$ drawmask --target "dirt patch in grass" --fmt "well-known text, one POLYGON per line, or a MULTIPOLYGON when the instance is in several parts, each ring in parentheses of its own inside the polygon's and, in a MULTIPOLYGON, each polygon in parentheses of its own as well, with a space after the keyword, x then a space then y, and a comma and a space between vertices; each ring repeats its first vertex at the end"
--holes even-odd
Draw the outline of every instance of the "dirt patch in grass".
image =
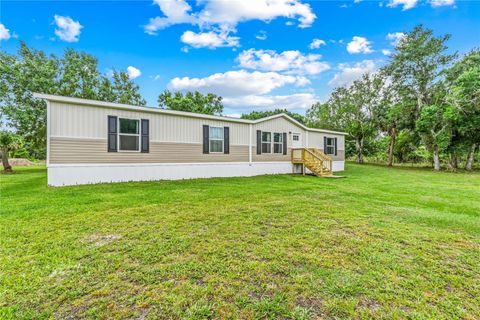
POLYGON ((88 243, 95 247, 101 247, 109 244, 123 237, 121 234, 91 234, 85 238, 83 242, 88 243))
POLYGON ((297 298, 295 304, 303 309, 307 310, 310 314, 316 318, 322 318, 326 316, 326 315, 322 301, 322 299, 318 298, 297 298))

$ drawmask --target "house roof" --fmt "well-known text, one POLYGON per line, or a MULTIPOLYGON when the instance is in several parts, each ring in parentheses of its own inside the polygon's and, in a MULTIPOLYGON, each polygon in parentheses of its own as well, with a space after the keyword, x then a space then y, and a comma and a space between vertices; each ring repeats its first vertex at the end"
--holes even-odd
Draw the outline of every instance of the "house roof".
POLYGON ((79 98, 68 97, 48 94, 34 93, 35 98, 43 99, 48 101, 59 102, 88 106, 92 106, 134 111, 141 111, 151 113, 157 113, 166 114, 189 117, 232 122, 251 124, 255 124, 282 117, 305 130, 315 132, 332 133, 330 134, 348 135, 344 132, 335 131, 313 128, 309 128, 288 115, 284 113, 274 115, 254 120, 242 119, 224 116, 209 115, 189 112, 163 109, 154 107, 146 107, 123 104, 102 101, 79 98))

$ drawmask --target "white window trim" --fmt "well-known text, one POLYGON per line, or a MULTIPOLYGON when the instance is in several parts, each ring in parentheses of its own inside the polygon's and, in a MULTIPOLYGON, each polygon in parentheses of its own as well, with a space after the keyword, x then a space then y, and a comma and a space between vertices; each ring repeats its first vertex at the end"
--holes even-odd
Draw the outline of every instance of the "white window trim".
POLYGON ((269 131, 261 131, 262 135, 261 144, 261 154, 273 154, 273 133, 269 131), (263 140, 263 133, 270 133, 270 142, 266 141, 265 143, 263 140), (263 144, 268 144, 266 143, 270 143, 270 152, 263 152, 263 144))
POLYGON ((283 136, 283 132, 264 131, 260 131, 262 132, 261 147, 262 153, 260 154, 283 154, 283 148, 284 140, 283 142, 284 137, 283 136), (270 143, 270 152, 263 152, 263 144, 267 144, 270 143), (266 141, 263 140, 263 133, 270 133, 270 142, 266 141), (275 144, 280 144, 281 146, 281 152, 275 152, 274 150, 275 148, 275 144), (275 142, 275 134, 279 134, 280 136, 281 142, 275 142))
POLYGON ((326 140, 327 144, 326 144, 324 149, 325 153, 325 154, 330 155, 335 155, 336 152, 335 147, 335 142, 334 137, 326 137, 326 140), (331 147, 333 152, 331 153, 327 153, 327 147, 331 147), (333 144, 328 144, 328 140, 331 139, 332 143, 333 144))
POLYGON ((139 118, 119 117, 118 116, 117 123, 117 129, 118 127, 117 136, 117 152, 133 153, 137 153, 141 151, 141 122, 139 118), (138 138, 138 150, 121 150, 120 147, 120 135, 127 136, 137 136, 138 138), (132 134, 120 133, 120 119, 134 120, 138 121, 138 134, 132 134))
POLYGON ((275 154, 283 154, 283 143, 284 145, 283 138, 283 133, 279 132, 274 132, 272 141, 273 143, 272 147, 272 152, 275 154), (281 152, 275 152, 275 144, 279 144, 281 146, 280 151, 281 152), (275 134, 279 134, 280 136, 280 142, 275 142, 275 134))
POLYGON ((216 154, 223 154, 224 152, 225 138, 224 133, 225 135, 225 130, 223 126, 209 126, 209 142, 208 140, 209 153, 216 154), (222 139, 213 139, 211 138, 210 129, 213 128, 221 128, 222 130, 222 139), (222 145, 222 151, 211 151, 211 146, 210 141, 222 141, 221 147, 222 145))

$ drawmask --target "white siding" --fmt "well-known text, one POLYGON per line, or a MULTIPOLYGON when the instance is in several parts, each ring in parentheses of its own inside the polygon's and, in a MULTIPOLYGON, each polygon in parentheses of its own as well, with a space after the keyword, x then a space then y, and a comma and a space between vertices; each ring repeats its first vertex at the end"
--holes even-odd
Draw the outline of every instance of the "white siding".
POLYGON ((309 136, 308 147, 320 149, 324 150, 324 135, 323 133, 315 132, 309 132, 309 136))

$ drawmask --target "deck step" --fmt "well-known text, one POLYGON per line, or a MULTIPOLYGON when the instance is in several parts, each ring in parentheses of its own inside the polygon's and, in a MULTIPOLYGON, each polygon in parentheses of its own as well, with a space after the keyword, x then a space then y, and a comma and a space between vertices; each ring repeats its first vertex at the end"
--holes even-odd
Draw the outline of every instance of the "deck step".
POLYGON ((318 149, 308 148, 300 148, 298 149, 292 149, 292 163, 296 164, 301 163, 307 168, 315 175, 321 177, 335 177, 331 169, 332 167, 332 158, 328 156, 318 149), (294 153, 295 151, 299 151, 302 157, 295 156, 294 153))

